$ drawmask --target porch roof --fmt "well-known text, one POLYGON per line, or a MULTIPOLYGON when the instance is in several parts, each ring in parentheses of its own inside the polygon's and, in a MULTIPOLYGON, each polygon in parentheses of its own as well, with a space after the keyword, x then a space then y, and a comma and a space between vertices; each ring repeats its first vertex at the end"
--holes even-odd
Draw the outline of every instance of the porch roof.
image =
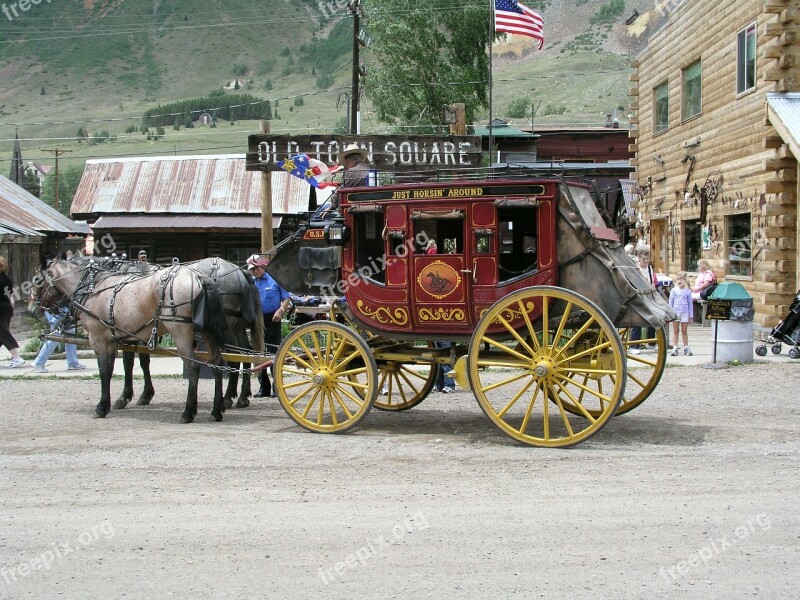
POLYGON ((800 161, 800 93, 767 93, 767 116, 770 122, 784 141, 789 147, 796 159, 800 161))

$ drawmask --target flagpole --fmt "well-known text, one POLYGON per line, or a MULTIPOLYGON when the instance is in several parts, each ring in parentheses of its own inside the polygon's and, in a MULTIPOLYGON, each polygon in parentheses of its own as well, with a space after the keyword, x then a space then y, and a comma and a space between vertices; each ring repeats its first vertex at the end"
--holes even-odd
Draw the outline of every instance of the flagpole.
POLYGON ((488 93, 489 118, 488 131, 488 145, 489 163, 490 173, 493 160, 493 129, 492 125, 493 117, 493 69, 492 60, 493 42, 495 27, 495 0, 490 0, 490 19, 489 42, 489 54, 488 58, 489 66, 488 93))

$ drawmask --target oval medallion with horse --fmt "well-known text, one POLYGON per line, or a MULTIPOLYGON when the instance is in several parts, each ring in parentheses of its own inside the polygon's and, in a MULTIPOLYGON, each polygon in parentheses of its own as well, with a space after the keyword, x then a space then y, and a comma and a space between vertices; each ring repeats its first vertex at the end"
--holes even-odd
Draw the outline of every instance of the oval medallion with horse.
POLYGON ((461 276, 457 270, 450 265, 440 260, 436 260, 420 270, 417 279, 420 288, 435 298, 441 300, 446 298, 459 288, 461 281, 461 276))

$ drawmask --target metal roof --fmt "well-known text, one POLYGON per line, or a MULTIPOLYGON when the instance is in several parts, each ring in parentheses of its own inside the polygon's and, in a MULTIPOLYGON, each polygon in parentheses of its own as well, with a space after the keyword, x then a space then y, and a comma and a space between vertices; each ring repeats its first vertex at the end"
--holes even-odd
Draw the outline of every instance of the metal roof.
POLYGON ((784 141, 788 144, 794 156, 800 161, 800 93, 767 93, 767 112, 770 122, 784 141))
POLYGON ((5 224, 14 228, 22 228, 48 234, 53 233, 87 235, 91 232, 85 223, 77 223, 57 211, 4 176, 0 175, 0 218, 5 224))
MULTIPOLYGON (((262 222, 261 215, 103 215, 97 219, 92 226, 93 230, 113 229, 118 230, 143 230, 155 228, 166 228, 180 230, 224 230, 234 229, 241 230, 260 230, 262 222)), ((282 217, 272 217, 272 229, 278 229, 282 221, 282 217)))
POLYGON ((34 230, 28 228, 21 225, 10 223, 0 220, 0 236, 5 235, 20 235, 32 237, 46 237, 45 235, 34 230))
MULTIPOLYGON (((72 204, 72 214, 84 217, 121 213, 156 214, 246 214, 261 215, 260 172, 245 171, 245 155, 230 155, 157 157, 88 160, 72 204)), ((274 172, 272 178, 273 215, 295 215, 308 212, 311 187, 307 182, 283 172, 274 172)))

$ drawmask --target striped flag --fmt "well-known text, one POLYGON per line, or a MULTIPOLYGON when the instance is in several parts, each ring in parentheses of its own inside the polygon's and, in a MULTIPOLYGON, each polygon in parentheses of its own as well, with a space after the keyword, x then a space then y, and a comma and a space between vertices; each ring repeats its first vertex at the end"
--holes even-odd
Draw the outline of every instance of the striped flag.
POLYGON ((544 44, 543 21, 542 17, 538 12, 528 8, 516 0, 495 0, 495 28, 497 32, 528 36, 536 39, 538 49, 542 49, 544 44))

